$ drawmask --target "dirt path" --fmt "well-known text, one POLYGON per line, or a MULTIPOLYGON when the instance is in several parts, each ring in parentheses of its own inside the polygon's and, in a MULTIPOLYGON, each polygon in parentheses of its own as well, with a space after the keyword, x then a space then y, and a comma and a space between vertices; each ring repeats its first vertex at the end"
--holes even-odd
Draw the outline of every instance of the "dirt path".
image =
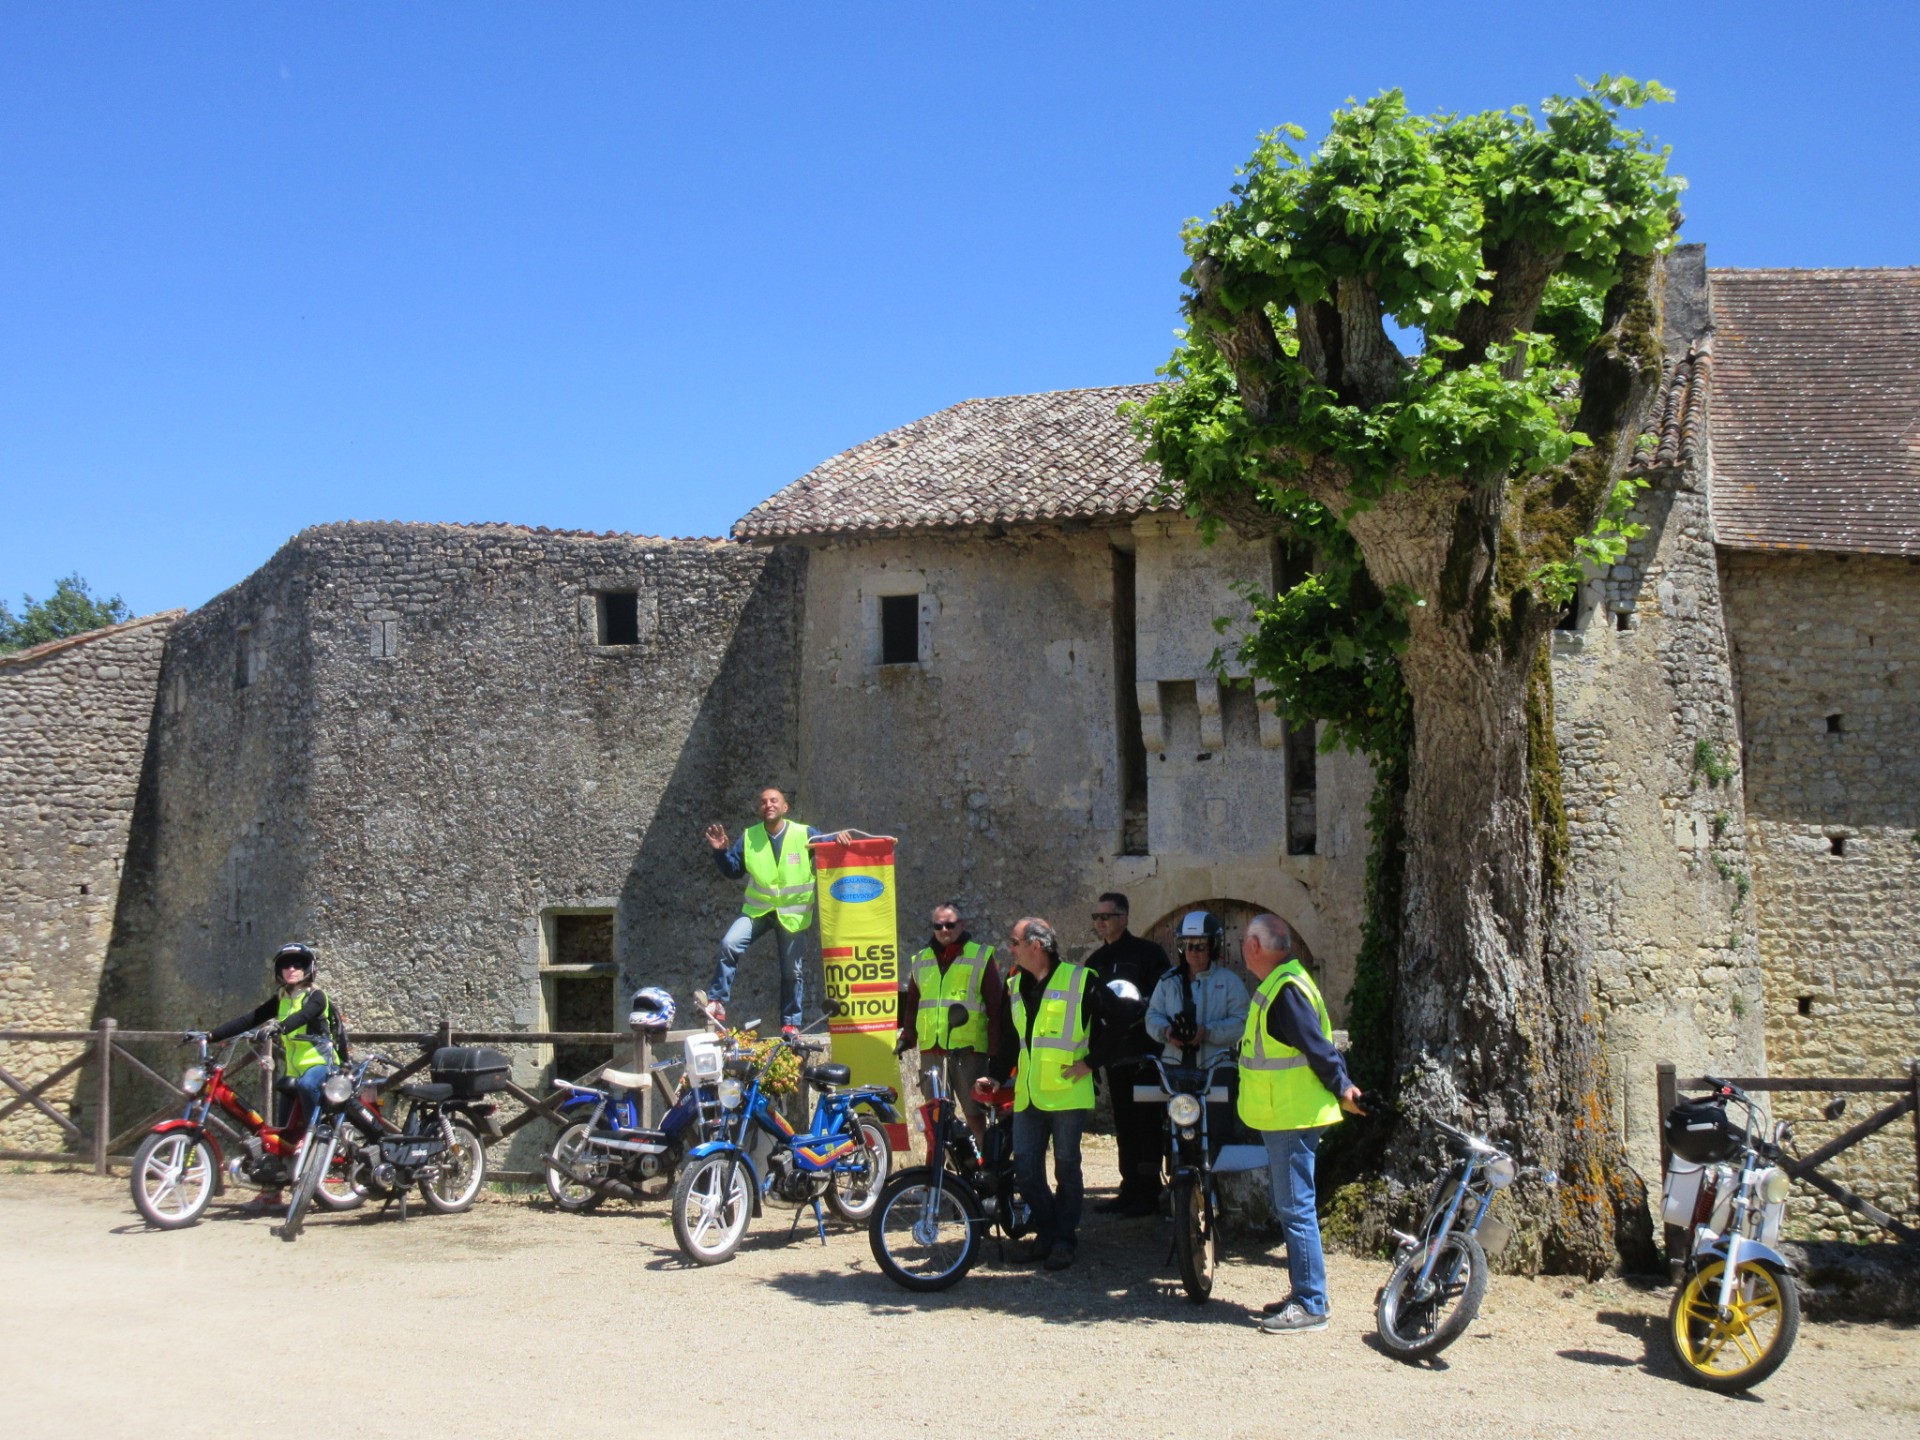
POLYGON ((333 1397, 305 1431, 488 1438, 539 1434, 741 1436, 779 1416, 791 1434, 1125 1437, 1532 1435, 1911 1437, 1920 1431, 1920 1336, 1896 1326, 1809 1326, 1785 1368, 1748 1399, 1721 1399, 1681 1384, 1657 1334, 1668 1294, 1613 1281, 1587 1287, 1496 1278, 1482 1317, 1435 1369, 1407 1368, 1372 1349, 1371 1301, 1386 1267, 1338 1256, 1330 1261, 1335 1323, 1321 1335, 1262 1336, 1251 1321, 1281 1287, 1281 1270, 1260 1250, 1231 1256, 1211 1304, 1194 1307, 1177 1290, 1160 1221, 1090 1222, 1075 1270, 1053 1276, 988 1264, 947 1294, 918 1303, 877 1273, 863 1234, 832 1227, 825 1247, 806 1234, 787 1242, 785 1213, 761 1221, 734 1262, 706 1271, 682 1264, 660 1206, 571 1218, 524 1200, 491 1199, 464 1217, 322 1217, 291 1247, 268 1235, 270 1221, 218 1206, 198 1228, 170 1234, 146 1231, 117 1179, 0 1175, 0 1432, 13 1436, 203 1436, 237 1422, 265 1430, 276 1410, 310 1407, 318 1385, 333 1397))

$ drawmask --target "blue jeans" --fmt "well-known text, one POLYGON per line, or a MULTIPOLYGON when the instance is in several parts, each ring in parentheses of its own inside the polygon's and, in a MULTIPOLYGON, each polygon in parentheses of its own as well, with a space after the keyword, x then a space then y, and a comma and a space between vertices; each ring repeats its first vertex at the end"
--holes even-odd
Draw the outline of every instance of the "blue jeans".
POLYGON ((1293 1297, 1311 1315, 1325 1315, 1328 1311, 1325 1265, 1316 1213, 1315 1168, 1318 1147, 1325 1130, 1321 1128, 1260 1132, 1268 1153, 1274 1207, 1284 1231, 1293 1297))
MULTIPOLYGON (((303 1124, 309 1127, 321 1108, 321 1088, 332 1068, 325 1064, 317 1064, 293 1079, 303 1124)), ((291 1113, 282 1116, 281 1122, 283 1126, 291 1120, 291 1113)))
POLYGON ((1013 1114, 1012 1138, 1017 1184, 1030 1209, 1037 1242, 1050 1247, 1074 1247, 1082 1214, 1084 1191, 1081 1149, 1082 1135, 1092 1111, 1080 1109, 1049 1111, 1030 1106, 1013 1114), (1049 1142, 1053 1149, 1056 1188, 1049 1188, 1044 1169, 1049 1142))
POLYGON ((780 926, 774 914, 770 912, 758 917, 738 915, 721 939, 713 978, 708 988, 711 1000, 724 1004, 730 995, 740 958, 753 942, 769 930, 775 933, 780 966, 782 1024, 798 1026, 802 1023, 803 988, 802 969, 805 957, 805 930, 790 932, 780 926))

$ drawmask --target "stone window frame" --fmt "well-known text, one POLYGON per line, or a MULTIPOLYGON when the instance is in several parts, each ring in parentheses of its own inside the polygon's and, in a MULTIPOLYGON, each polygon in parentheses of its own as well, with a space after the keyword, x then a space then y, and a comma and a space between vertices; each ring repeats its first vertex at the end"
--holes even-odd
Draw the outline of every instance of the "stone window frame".
POLYGON ((589 655, 601 657, 617 657, 651 653, 660 632, 659 590, 644 578, 629 574, 586 578, 578 599, 577 618, 580 649, 589 655), (636 639, 633 643, 609 644, 602 641, 602 596, 632 593, 636 598, 636 639))
POLYGON ((866 668, 877 673, 902 674, 931 670, 934 657, 934 642, 940 609, 938 596, 924 571, 903 567, 898 572, 889 567, 886 571, 876 571, 860 580, 861 612, 861 655, 866 668), (917 659, 910 661, 885 661, 882 616, 882 599, 914 596, 918 603, 917 659))
MULTIPOLYGON (((607 976, 613 981, 613 1012, 609 1017, 609 1030, 616 1029, 621 997, 621 970, 619 962, 619 897, 587 897, 540 907, 537 916, 537 961, 533 978, 536 1005, 534 1030, 551 1031, 554 979, 607 976), (610 916, 614 935, 614 953, 611 961, 585 964, 562 964, 554 962, 556 921, 564 916, 610 916)), ((553 1045, 538 1045, 534 1063, 541 1068, 554 1062, 553 1045)), ((598 647, 626 652, 636 647, 598 647)))

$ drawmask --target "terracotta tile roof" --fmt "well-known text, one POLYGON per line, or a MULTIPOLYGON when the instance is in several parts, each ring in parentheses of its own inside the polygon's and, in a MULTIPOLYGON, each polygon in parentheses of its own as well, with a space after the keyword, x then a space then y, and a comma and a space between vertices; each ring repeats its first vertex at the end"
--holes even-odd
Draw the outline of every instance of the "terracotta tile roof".
POLYGON ((1725 547, 1920 555, 1920 269, 1876 270, 1715 270, 1710 273, 1715 332, 1713 341, 1712 500, 1717 540, 1725 547))
POLYGON ((1682 357, 1668 361, 1655 407, 1641 436, 1642 444, 1628 468, 1635 473, 1690 468, 1700 457, 1706 432, 1709 388, 1712 378, 1710 344, 1690 348, 1682 357))
POLYGON ((1116 408, 1121 402, 1143 400, 1154 392, 1154 385, 1135 385, 969 400, 860 444, 828 460, 751 510, 731 530, 737 540, 938 529, 986 524, 1129 516, 1157 508, 1151 497, 1160 477, 1116 408))

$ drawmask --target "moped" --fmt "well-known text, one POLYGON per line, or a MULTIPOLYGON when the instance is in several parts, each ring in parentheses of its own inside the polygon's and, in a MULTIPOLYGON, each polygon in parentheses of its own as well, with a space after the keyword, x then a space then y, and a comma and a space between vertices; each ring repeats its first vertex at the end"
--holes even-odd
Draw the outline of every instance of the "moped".
POLYGON ((997 1234, 1004 1241, 1020 1239, 1029 1232, 1029 1209, 1016 1195, 1010 1120, 1014 1094, 1012 1086, 995 1086, 984 1076, 974 1092, 986 1105, 984 1136, 977 1144, 947 1084, 944 1067, 931 1067, 924 1072, 924 1102, 919 1109, 927 1138, 928 1164, 901 1170, 885 1183, 867 1225, 871 1250, 883 1273, 906 1289, 923 1293, 943 1290, 963 1279, 977 1260, 983 1234, 997 1234))
MULTIPOLYGON (((1752 1099, 1734 1084, 1708 1078, 1713 1091, 1705 1100, 1680 1102, 1664 1120, 1670 1160, 1663 1187, 1663 1218, 1686 1233, 1680 1280, 1668 1317, 1667 1334, 1672 1352, 1689 1382, 1723 1393, 1740 1393, 1768 1377, 1783 1363, 1797 1338, 1801 1306, 1788 1261, 1777 1248, 1792 1180, 1782 1163, 1792 1128, 1782 1121, 1766 1139, 1766 1118, 1752 1099), (1729 1119, 1725 1109, 1730 1102, 1744 1107, 1744 1121, 1729 1119)), ((1825 1118, 1837 1119, 1846 1102, 1838 1099, 1825 1108, 1825 1118)))
POLYGON ((1167 1108, 1168 1203, 1173 1224, 1173 1249, 1187 1298, 1201 1304, 1210 1298, 1218 1262, 1218 1198, 1213 1167, 1216 1152, 1209 1130, 1214 1107, 1227 1104, 1230 1092, 1225 1082, 1237 1069, 1237 1054, 1229 1049, 1206 1065, 1184 1065, 1169 1061, 1158 1053, 1140 1057, 1155 1067, 1160 1078, 1160 1086, 1137 1085, 1133 1091, 1136 1102, 1164 1102, 1167 1108))
POLYGON ((558 1134, 546 1160, 546 1183, 556 1207, 570 1213, 585 1213, 609 1196, 634 1201, 668 1193, 690 1150, 718 1132, 721 1116, 718 1088, 724 1057, 714 1036, 701 1034, 684 1039, 685 1060, 661 1062, 651 1075, 608 1069, 601 1070, 599 1086, 555 1078, 554 1085, 565 1092, 560 1102, 563 1116, 576 1117, 558 1134), (684 1066, 684 1075, 674 1101, 656 1128, 642 1126, 639 1098, 665 1071, 684 1066))
POLYGON ((863 1223, 874 1207, 891 1165, 886 1125, 896 1120, 894 1088, 885 1086, 849 1087, 850 1072, 844 1063, 808 1061, 828 1044, 796 1034, 759 1045, 757 1055, 736 1048, 716 1089, 723 1114, 719 1134, 692 1149, 672 1189, 672 1221, 679 1248, 701 1266, 721 1263, 732 1256, 764 1202, 794 1208, 797 1227, 800 1209, 810 1206, 824 1242, 823 1201, 845 1220, 863 1223), (788 1055, 802 1058, 802 1076, 819 1094, 808 1129, 798 1132, 776 1106, 770 1075, 788 1055))
MULTIPOLYGON (((196 1223, 229 1177, 276 1191, 292 1181, 295 1157, 309 1122, 291 1079, 283 1077, 272 1089, 288 1096, 292 1109, 285 1126, 272 1125, 231 1087, 236 1057, 243 1044, 263 1076, 271 1075, 273 1042, 278 1027, 269 1023, 235 1037, 216 1062, 211 1059, 208 1032, 186 1032, 184 1042, 195 1046, 195 1058, 186 1066, 180 1085, 188 1097, 183 1115, 157 1123, 135 1151, 130 1180, 133 1202, 145 1220, 159 1229, 177 1229, 196 1223), (230 1158, 224 1155, 219 1131, 226 1127, 213 1114, 216 1108, 239 1126, 238 1148, 230 1158)), ((364 1193, 353 1187, 343 1164, 337 1162, 317 1182, 317 1199, 331 1210, 350 1210, 364 1202, 364 1193)))

